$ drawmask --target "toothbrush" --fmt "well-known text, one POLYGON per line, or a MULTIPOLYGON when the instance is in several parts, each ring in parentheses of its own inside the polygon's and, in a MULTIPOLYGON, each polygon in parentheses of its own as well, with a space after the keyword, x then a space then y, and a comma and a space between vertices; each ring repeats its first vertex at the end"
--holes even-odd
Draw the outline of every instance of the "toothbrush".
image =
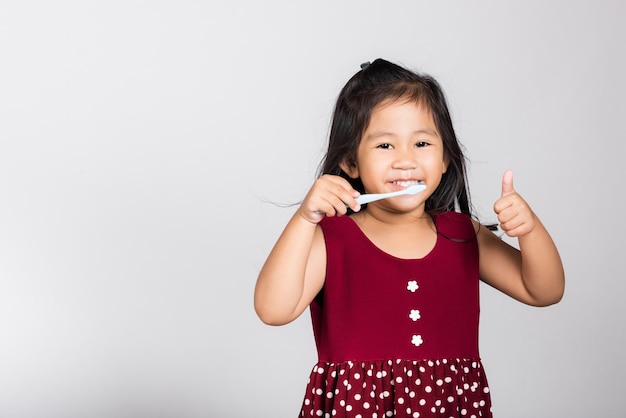
MULTIPOLYGON (((401 190, 393 192, 376 194, 364 194, 359 196, 355 199, 360 205, 379 200, 402 195, 414 195, 426 189, 426 185, 422 183, 418 183, 407 187, 401 190)), ((319 211, 314 211, 320 214, 324 212, 318 210, 319 211)))
POLYGON ((422 183, 417 183, 398 191, 386 193, 376 194, 365 194, 361 195, 355 199, 359 204, 364 204, 379 200, 402 195, 413 195, 425 190, 426 186, 422 183))

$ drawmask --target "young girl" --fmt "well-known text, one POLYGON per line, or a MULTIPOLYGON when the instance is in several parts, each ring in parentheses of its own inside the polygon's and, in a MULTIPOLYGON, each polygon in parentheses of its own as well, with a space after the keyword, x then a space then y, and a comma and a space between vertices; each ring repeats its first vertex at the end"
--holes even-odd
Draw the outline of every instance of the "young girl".
POLYGON ((258 276, 254 301, 257 314, 266 324, 281 325, 294 321, 309 305, 319 359, 310 376, 300 414, 304 417, 491 417, 490 394, 478 351, 479 279, 524 303, 543 307, 560 301, 564 291, 564 273, 558 252, 545 227, 513 187, 511 171, 504 172, 501 198, 493 205, 503 232, 518 239, 520 250, 514 249, 472 218, 463 152, 454 131, 443 92, 437 82, 429 76, 417 74, 379 58, 353 76, 340 92, 333 117, 328 149, 318 178, 279 238, 258 276), (401 190, 419 182, 426 188, 418 194, 393 197, 360 206, 354 198, 364 193, 383 193, 401 190))

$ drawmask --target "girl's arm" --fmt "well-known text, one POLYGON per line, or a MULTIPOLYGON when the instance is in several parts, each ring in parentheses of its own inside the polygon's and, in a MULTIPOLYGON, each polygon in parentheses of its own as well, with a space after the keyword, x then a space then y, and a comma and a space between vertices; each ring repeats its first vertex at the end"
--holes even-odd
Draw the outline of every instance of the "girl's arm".
POLYGON ((321 228, 317 225, 324 216, 341 216, 347 213, 346 202, 355 211, 360 208, 354 199, 358 194, 345 179, 337 176, 323 175, 313 186, 294 215, 288 223, 269 255, 257 279, 254 297, 254 305, 257 314, 262 321, 271 325, 283 325, 296 319, 306 308, 321 289, 324 283, 326 266, 326 253, 324 240, 321 228))
POLYGON ((502 197, 493 205, 502 229, 509 236, 518 238, 520 251, 507 244, 485 228, 480 228, 478 235, 480 258, 480 273, 483 281, 516 299, 524 303, 535 306, 546 306, 559 302, 564 292, 564 271, 558 251, 548 232, 527 204, 513 188, 513 175, 510 170, 504 174, 502 186, 502 197))

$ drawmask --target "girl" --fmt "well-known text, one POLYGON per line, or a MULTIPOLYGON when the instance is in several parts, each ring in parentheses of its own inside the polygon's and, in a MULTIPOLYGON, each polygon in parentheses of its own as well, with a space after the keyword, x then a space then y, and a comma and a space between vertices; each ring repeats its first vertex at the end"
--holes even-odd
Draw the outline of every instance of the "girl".
POLYGON ((379 58, 354 75, 340 92, 333 117, 328 149, 319 176, 273 248, 258 277, 254 301, 257 314, 266 324, 281 325, 294 321, 309 305, 319 359, 311 373, 300 414, 304 417, 492 417, 489 389, 478 352, 479 279, 524 303, 543 307, 560 301, 564 291, 564 272, 558 252, 545 227, 513 187, 512 171, 505 172, 502 181, 502 197, 493 205, 502 230, 519 241, 519 251, 472 219, 463 152, 454 131, 443 92, 437 82, 429 76, 417 74, 379 58), (355 199, 362 193, 383 193, 401 190, 419 182, 426 188, 418 194, 398 196, 360 206, 355 199))

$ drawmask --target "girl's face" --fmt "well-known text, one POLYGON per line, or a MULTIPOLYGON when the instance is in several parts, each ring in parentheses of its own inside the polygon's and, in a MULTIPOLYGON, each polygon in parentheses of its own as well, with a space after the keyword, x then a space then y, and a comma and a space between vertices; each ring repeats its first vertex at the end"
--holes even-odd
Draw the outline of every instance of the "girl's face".
POLYGON ((400 190, 418 182, 423 182, 427 189, 416 195, 407 195, 375 202, 379 205, 388 206, 400 211, 408 211, 423 207, 426 200, 437 188, 447 168, 448 163, 444 158, 443 140, 437 130, 430 111, 417 103, 400 99, 395 101, 386 101, 374 108, 369 124, 363 134, 357 150, 356 161, 353 163, 343 162, 342 169, 353 178, 361 177, 366 193, 384 193, 400 190))

